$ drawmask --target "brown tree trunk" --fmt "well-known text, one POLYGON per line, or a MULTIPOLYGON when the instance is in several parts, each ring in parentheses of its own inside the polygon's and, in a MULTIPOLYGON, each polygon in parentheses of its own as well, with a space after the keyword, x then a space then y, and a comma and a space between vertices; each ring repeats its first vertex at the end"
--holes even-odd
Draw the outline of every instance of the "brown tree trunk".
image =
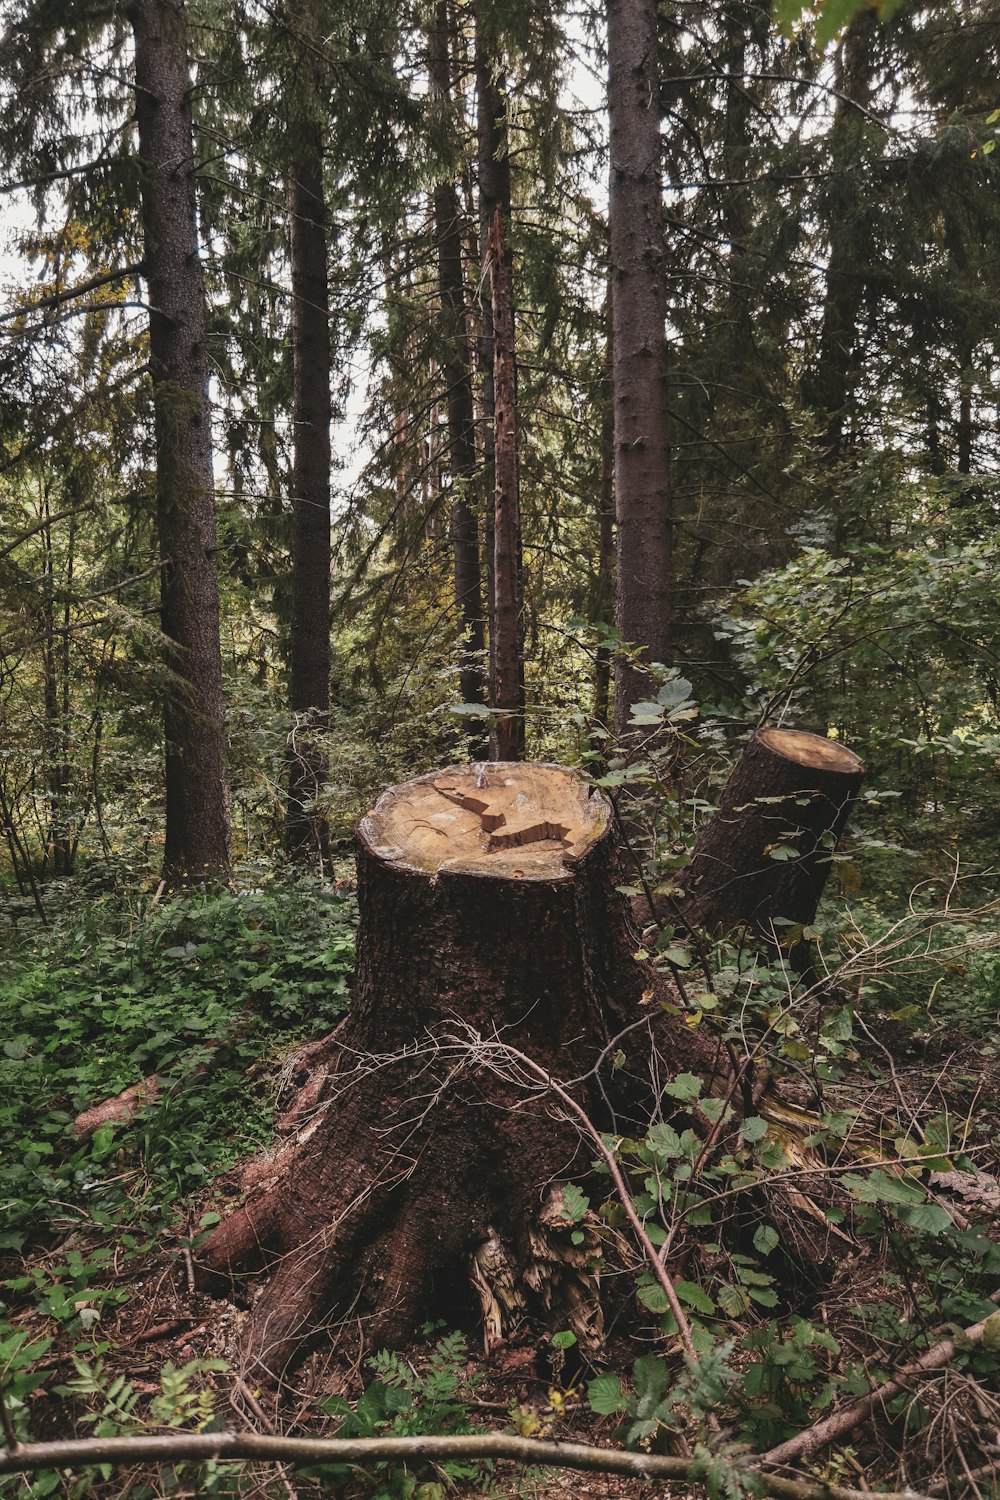
MULTIPOLYGON (((497 385, 497 351, 492 274, 487 275, 491 265, 491 238, 499 215, 503 268, 501 275, 508 290, 510 375, 513 386, 508 405, 512 422, 516 411, 516 363, 514 333, 512 259, 506 235, 511 213, 511 173, 506 121, 507 109, 504 75, 497 70, 494 41, 487 33, 481 4, 476 10, 475 65, 477 100, 477 151, 480 251, 489 296, 484 297, 480 349, 483 419, 482 455, 486 492, 487 594, 490 704, 494 709, 504 706, 497 699, 499 673, 508 702, 513 702, 511 672, 515 664, 509 660, 502 669, 498 665, 498 593, 509 586, 497 577, 496 517, 500 483, 505 483, 505 494, 517 493, 516 432, 513 436, 514 476, 497 475, 497 385)), ((517 718, 494 722, 492 737, 493 754, 499 759, 519 758, 524 749, 523 702, 524 698, 523 623, 518 602, 516 681, 517 718)), ((517 588, 519 593, 521 572, 520 520, 518 515, 515 536, 517 588)))
POLYGON ((753 733, 725 788, 718 809, 700 837, 688 866, 677 878, 685 893, 677 908, 686 926, 724 933, 743 926, 772 945, 782 940, 782 928, 773 926, 776 918, 801 927, 813 921, 831 865, 831 860, 864 776, 864 766, 858 756, 839 742, 796 730, 764 729, 753 733))
MULTIPOLYGON (((440 299, 444 355, 443 370, 447 387, 448 459, 452 493, 451 522, 455 599, 462 628, 460 687, 464 703, 486 704, 487 698, 484 669, 485 633, 483 610, 476 497, 479 487, 470 351, 462 258, 462 234, 457 191, 453 180, 436 183, 433 198, 438 260, 438 290, 440 299)), ((430 36, 429 69, 432 90, 439 108, 446 113, 450 107, 451 93, 448 5, 442 0, 435 10, 435 24, 430 36)), ((470 731, 470 755, 474 760, 486 754, 479 726, 470 731)))
POLYGON ((863 112, 871 102, 871 37, 878 23, 873 11, 861 11, 851 24, 842 43, 838 84, 840 93, 832 127, 830 151, 836 178, 829 202, 830 245, 819 352, 816 364, 803 383, 803 399, 821 416, 820 447, 832 460, 841 456, 857 362, 857 325, 871 253, 858 220, 858 206, 862 199, 856 180, 862 168, 860 153, 866 127, 863 112))
MULTIPOLYGON (((592 1152, 549 1093, 513 1063, 504 1047, 517 1047, 556 1078, 575 1077, 574 1096, 603 1128, 624 1129, 636 1112, 620 1101, 643 1071, 631 1062, 615 1073, 609 1043, 626 1025, 651 1013, 671 1027, 670 1067, 712 1074, 717 1052, 708 1038, 640 1003, 657 976, 631 958, 636 940, 622 896, 612 810, 603 795, 559 767, 493 762, 436 772, 384 793, 356 832, 360 923, 354 1004, 348 1020, 313 1055, 314 1072, 290 1113, 288 1143, 249 1172, 247 1201, 218 1227, 199 1254, 208 1284, 241 1268, 264 1265, 272 1274, 267 1291, 254 1301, 246 1333, 246 1357, 257 1371, 279 1374, 342 1308, 367 1317, 371 1341, 398 1343, 428 1316, 468 1323, 478 1304, 490 1338, 501 1332, 500 1304, 533 1309, 552 1327, 573 1326, 586 1346, 600 1340, 600 1307, 593 1268, 574 1244, 559 1185, 586 1176, 592 1152), (621 1112, 612 1123, 607 1102, 613 1093, 621 1112)), ((629 1058, 643 1055, 633 1034, 629 1058)))
POLYGON ((495 477, 494 534, 495 633, 493 706, 496 712, 493 727, 493 758, 503 761, 523 758, 525 737, 523 675, 523 608, 521 584, 521 535, 516 412, 516 366, 511 271, 505 248, 503 216, 499 206, 495 211, 488 249, 493 324, 495 477))
POLYGON ((299 85, 307 92, 307 118, 296 127, 300 146, 292 169, 290 193, 293 373, 293 471, 289 661, 289 701, 292 723, 288 747, 288 801, 285 836, 287 850, 294 859, 317 861, 321 871, 330 869, 329 824, 315 805, 329 772, 323 738, 329 727, 330 687, 330 581, 331 557, 330 486, 331 363, 327 255, 327 218, 323 178, 324 163, 322 129, 313 113, 318 112, 318 94, 306 56, 299 85))
MULTIPOLYGON (((485 271, 490 230, 497 207, 509 223, 511 201, 510 166, 506 135, 506 107, 503 84, 494 77, 492 53, 484 37, 480 5, 476 13, 475 62, 477 105, 477 152, 480 259, 485 271)), ((496 596, 494 572, 494 504, 495 482, 493 317, 488 285, 484 284, 479 355, 482 396, 482 451, 485 496, 485 528, 487 571, 487 606, 489 653, 489 688, 491 705, 495 679, 496 596)))
MULTIPOLYGON (((613 365, 617 542, 616 624, 625 642, 643 649, 644 662, 671 660, 672 525, 667 418, 664 255, 659 112, 657 0, 610 0, 608 28, 610 153, 609 227, 612 274, 613 365)), ((620 736, 627 731, 631 704, 650 696, 650 678, 640 665, 621 660, 615 674, 615 728, 620 736)))
POLYGON ((183 0, 132 0, 128 12, 135 38, 136 112, 143 173, 142 199, 145 263, 150 305, 150 347, 156 442, 156 515, 162 564, 161 619, 163 634, 171 644, 173 681, 165 706, 166 824, 163 872, 168 881, 228 878, 231 866, 229 793, 227 778, 217 576, 213 460, 204 292, 196 222, 194 155, 187 22, 183 0))

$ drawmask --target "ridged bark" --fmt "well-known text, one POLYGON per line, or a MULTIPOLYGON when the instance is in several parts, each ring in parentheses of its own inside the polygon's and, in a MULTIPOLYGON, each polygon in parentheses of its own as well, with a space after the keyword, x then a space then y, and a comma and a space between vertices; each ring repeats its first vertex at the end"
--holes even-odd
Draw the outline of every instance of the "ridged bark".
MULTIPOLYGON (((433 196, 443 350, 443 371, 447 387, 448 465, 452 489, 451 536, 456 613, 461 622, 462 644, 460 687, 463 702, 486 704, 485 642, 477 499, 481 491, 476 449, 471 360, 462 258, 462 239, 458 195, 454 182, 443 180, 435 184, 433 196)), ((435 24, 429 39, 429 72, 433 97, 443 113, 449 109, 451 93, 448 7, 444 0, 436 7, 435 24)), ((470 733, 470 755, 474 760, 486 754, 478 726, 470 733)))
POLYGON ((828 207, 830 230, 830 242, 818 359, 803 383, 803 399, 820 417, 819 446, 833 460, 841 455, 857 363, 857 325, 871 253, 859 238, 858 207, 862 199, 857 180, 863 164, 859 158, 865 127, 863 112, 870 104, 872 96, 870 49, 877 21, 874 11, 864 11, 854 19, 842 42, 838 87, 840 92, 832 128, 830 152, 837 178, 828 207))
MULTIPOLYGON (((612 288, 613 370, 617 546, 616 624, 626 642, 643 648, 643 662, 671 660, 672 526, 667 415, 664 257, 656 0, 610 0, 608 16, 610 159, 609 218, 612 288)), ((615 678, 615 728, 620 735, 627 731, 631 704, 650 695, 650 679, 642 667, 620 661, 615 678)))
POLYGON ((217 549, 205 302, 196 220, 195 172, 186 11, 182 0, 136 0, 128 10, 135 41, 136 112, 142 168, 142 214, 146 273, 150 306, 150 358, 156 437, 156 519, 162 564, 161 625, 170 646, 171 681, 165 708, 166 824, 163 875, 170 882, 228 878, 231 866, 230 831, 216 561, 217 549))
POLYGON ((293 858, 317 860, 321 869, 330 867, 329 826, 314 805, 328 774, 327 757, 322 738, 329 726, 331 524, 330 520, 331 408, 327 219, 323 179, 323 139, 320 124, 308 119, 297 127, 299 149, 292 169, 290 191, 293 372, 293 429, 294 451, 292 478, 291 601, 289 645, 289 705, 292 721, 288 751, 288 800, 285 844, 293 858))

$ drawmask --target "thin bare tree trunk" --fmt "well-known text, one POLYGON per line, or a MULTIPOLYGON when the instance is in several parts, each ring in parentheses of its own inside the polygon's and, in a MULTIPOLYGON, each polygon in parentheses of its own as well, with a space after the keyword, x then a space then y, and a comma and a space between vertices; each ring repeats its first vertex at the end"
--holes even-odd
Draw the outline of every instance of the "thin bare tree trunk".
MULTIPOLYGON (((612 274, 612 324, 617 555, 616 624, 625 642, 643 648, 643 661, 669 661, 671 649, 672 525, 666 392, 665 290, 656 0, 610 0, 608 29, 610 149, 609 227, 612 274)), ((615 685, 615 728, 620 735, 627 731, 631 703, 649 696, 650 680, 642 665, 623 660, 617 667, 615 685)))
POLYGON ((228 879, 231 866, 229 793, 227 778, 216 556, 217 550, 205 303, 196 221, 195 177, 187 21, 183 0, 132 0, 128 12, 135 38, 136 112, 143 173, 142 202, 145 260, 150 306, 150 346, 157 458, 156 513, 162 565, 161 624, 171 648, 172 685, 165 707, 166 773, 166 825, 163 872, 166 880, 228 879))

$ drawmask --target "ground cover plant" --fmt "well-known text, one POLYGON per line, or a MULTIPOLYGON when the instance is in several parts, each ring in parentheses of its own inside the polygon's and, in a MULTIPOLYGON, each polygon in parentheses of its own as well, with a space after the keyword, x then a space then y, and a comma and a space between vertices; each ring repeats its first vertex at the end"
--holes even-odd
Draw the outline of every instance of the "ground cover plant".
MULTIPOLYGON (((483 1433, 499 1423, 526 1437, 612 1439, 643 1452, 694 1452, 693 1474, 714 1493, 743 1493, 749 1455, 774 1450, 937 1347, 950 1331, 987 1323, 943 1368, 903 1382, 873 1424, 862 1422, 812 1458, 813 1473, 848 1486, 880 1474, 934 1494, 990 1467, 1000 1341, 994 1331, 1000 1248, 992 1237, 1000 1201, 995 1144, 999 1088, 994 1039, 978 1019, 995 1007, 993 911, 916 901, 874 931, 838 896, 826 902, 811 936, 824 971, 801 979, 784 960, 735 943, 698 953, 675 939, 652 942, 687 1025, 708 1030, 747 1061, 748 1101, 706 1095, 697 1075, 666 1073, 660 1110, 642 1136, 596 1138, 595 1172, 563 1191, 566 1231, 602 1271, 612 1321, 601 1352, 584 1349, 570 1329, 542 1338, 530 1318, 515 1319, 500 1344, 483 1356, 474 1335, 433 1329, 405 1356, 369 1350, 348 1317, 278 1394, 243 1379, 237 1335, 239 1305, 194 1291, 190 1261, 236 1186, 226 1170, 269 1138, 300 1047, 343 1013, 353 958, 353 903, 350 891, 303 879, 123 910, 115 897, 70 912, 47 933, 20 933, 3 994, 5 1025, 3 1384, 6 1418, 18 1437, 210 1432, 227 1426, 352 1437, 483 1433), (87 1142, 71 1134, 77 1112, 158 1069, 164 1089, 130 1121, 102 1125, 87 1142), (672 1271, 679 1321, 647 1253, 650 1247, 672 1271), (793 1182, 792 1210, 778 1186, 793 1182)), ((74 1477, 50 1471, 0 1481, 13 1494, 117 1494, 282 1492, 292 1471, 222 1461, 120 1471, 93 1464, 74 1477)), ((470 1458, 297 1468, 296 1491, 433 1498, 455 1484, 508 1493, 519 1471, 470 1458)), ((516 1066, 498 1043, 497 1067, 516 1066)))

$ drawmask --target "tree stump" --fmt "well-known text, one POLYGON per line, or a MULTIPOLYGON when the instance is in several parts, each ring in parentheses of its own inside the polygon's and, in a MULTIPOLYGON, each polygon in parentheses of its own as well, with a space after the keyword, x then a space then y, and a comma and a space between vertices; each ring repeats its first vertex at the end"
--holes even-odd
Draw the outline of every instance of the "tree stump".
POLYGON ((865 767, 857 755, 839 742, 799 730, 768 728, 753 733, 724 790, 718 810, 701 834, 687 868, 677 877, 685 892, 676 909, 686 926, 724 933, 742 926, 771 944, 774 940, 776 917, 804 927, 813 921, 831 865, 831 859, 861 785, 865 767))
POLYGON ((575 1245, 561 1185, 587 1177, 593 1150, 543 1085, 495 1062, 504 1044, 516 1047, 565 1084, 602 1129, 616 1128, 608 1103, 614 1086, 620 1102, 637 1080, 629 1065, 612 1074, 612 1038, 651 1011, 670 1028, 669 1066, 710 1075, 718 1058, 713 1042, 640 1001, 659 977, 632 957, 638 941, 618 885, 618 853, 610 804, 580 778, 554 765, 490 763, 435 772, 385 792, 356 829, 360 921, 354 1007, 335 1033, 311 1052, 312 1073, 290 1113, 288 1141, 247 1172, 245 1202, 221 1222, 198 1254, 203 1282, 228 1281, 240 1270, 265 1268, 270 1277, 252 1300, 243 1351, 257 1373, 279 1373, 338 1315, 367 1316, 369 1340, 398 1345, 427 1317, 444 1316, 454 1325, 481 1315, 489 1338, 498 1336, 506 1312, 526 1306, 554 1327, 572 1326, 586 1347, 601 1337, 594 1257, 575 1245))

